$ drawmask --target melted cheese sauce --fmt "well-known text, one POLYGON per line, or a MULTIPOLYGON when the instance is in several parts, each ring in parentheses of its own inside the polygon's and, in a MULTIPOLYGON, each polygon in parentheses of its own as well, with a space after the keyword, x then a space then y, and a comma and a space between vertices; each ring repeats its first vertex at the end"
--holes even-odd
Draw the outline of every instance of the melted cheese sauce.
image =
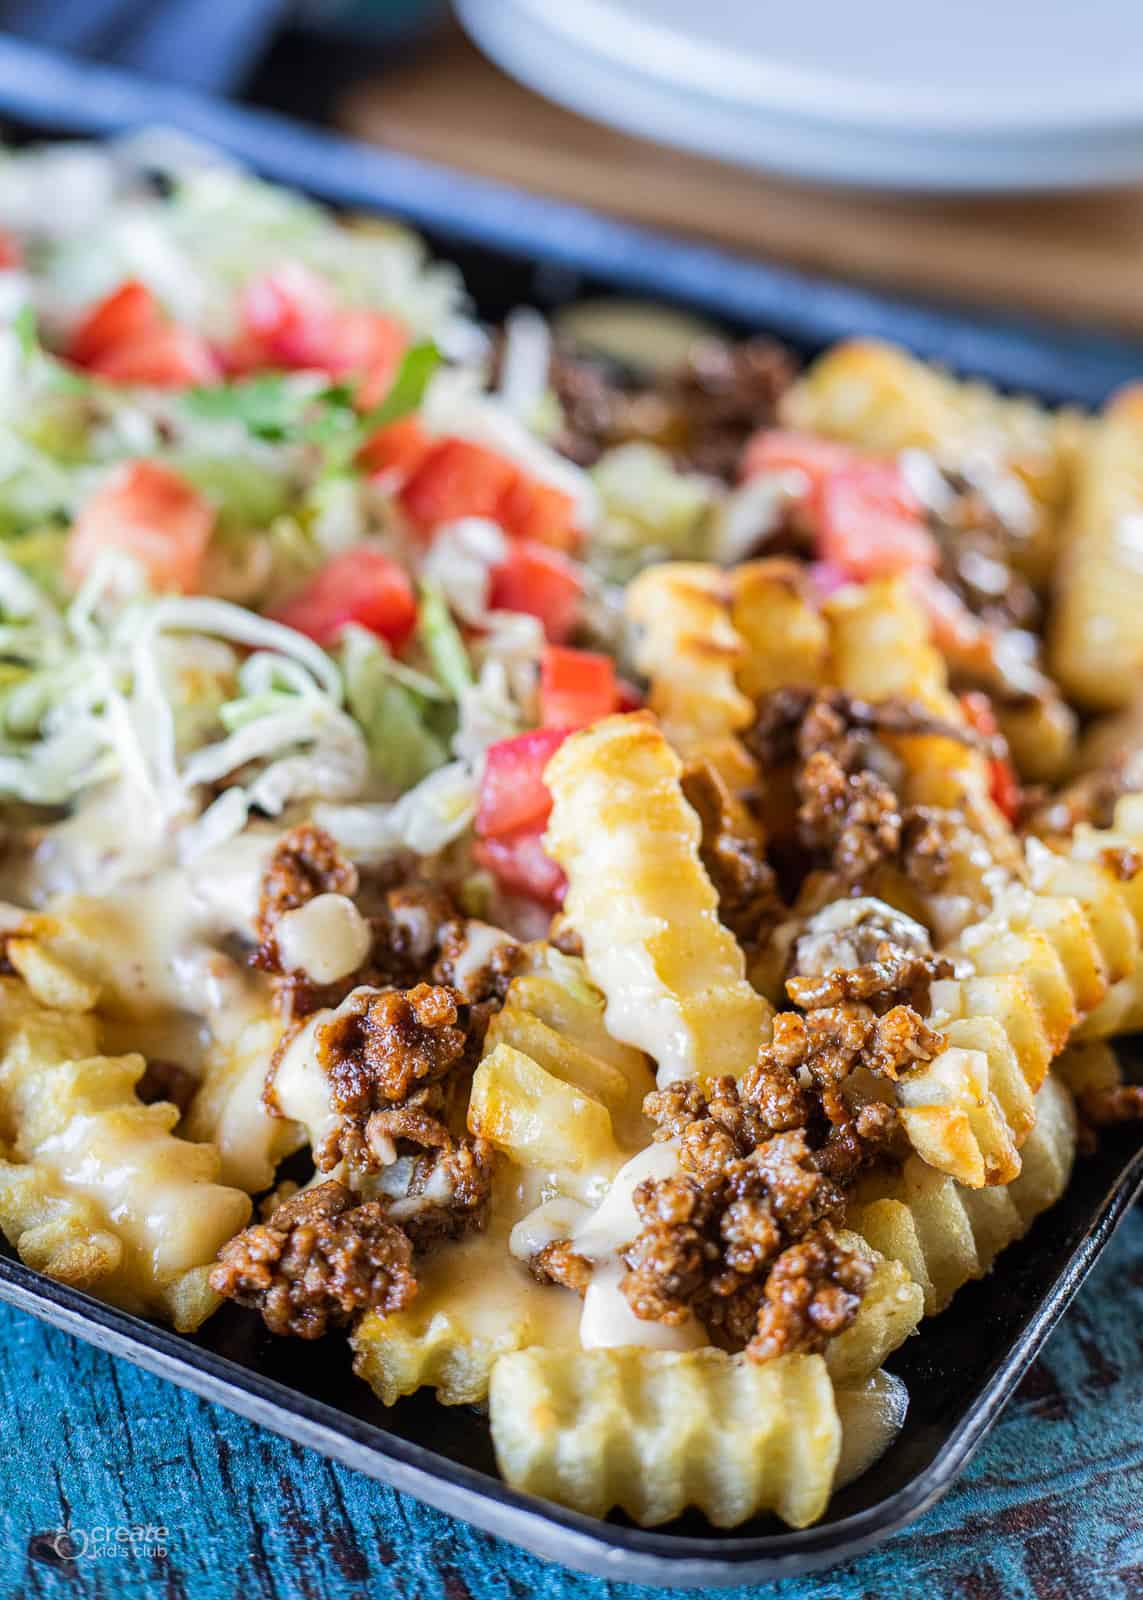
POLYGON ((274 931, 283 966, 287 971, 303 973, 319 984, 331 983, 355 971, 367 958, 373 941, 370 927, 351 899, 341 894, 328 893, 318 895, 280 918, 274 931))
POLYGON ((579 1323, 579 1341, 584 1348, 631 1346, 664 1350, 686 1350, 702 1347, 710 1341, 693 1316, 677 1327, 637 1318, 619 1287, 626 1269, 619 1253, 640 1232, 640 1222, 634 1204, 634 1190, 646 1179, 663 1179, 678 1171, 677 1147, 673 1141, 650 1145, 633 1156, 617 1172, 594 1210, 562 1194, 529 1211, 512 1229, 507 1244, 512 1255, 523 1262, 557 1239, 568 1238, 572 1249, 596 1264, 585 1296, 579 1323))
POLYGON ((260 881, 277 834, 255 833, 227 843, 185 867, 167 868, 145 882, 122 887, 103 895, 73 894, 50 902, 42 920, 44 942, 103 989, 101 1007, 112 1015, 142 1017, 164 1012, 188 1012, 207 1019, 215 1037, 232 1037, 257 1013, 265 983, 220 946, 236 937, 253 941, 260 881))
POLYGON ((218 1187, 194 1169, 203 1167, 198 1147, 172 1141, 164 1128, 132 1107, 122 1111, 73 1116, 62 1133, 43 1142, 35 1157, 68 1188, 93 1200, 146 1272, 159 1285, 192 1267, 211 1260, 222 1241, 243 1225, 250 1209, 246 1194, 218 1187))
POLYGON ((417 1260, 418 1296, 422 1303, 438 1305, 478 1338, 494 1339, 512 1325, 525 1327, 528 1341, 552 1348, 574 1349, 578 1343, 577 1324, 581 1309, 579 1298, 569 1291, 537 1282, 523 1265, 509 1257, 505 1230, 501 1225, 430 1252, 417 1260))
POLYGON ((330 1104, 328 1079, 318 1059, 316 1038, 318 1030, 335 1013, 326 1008, 312 1014, 278 1059, 267 1093, 282 1116, 302 1124, 306 1130, 311 1146, 316 1147, 337 1124, 338 1116, 330 1104))

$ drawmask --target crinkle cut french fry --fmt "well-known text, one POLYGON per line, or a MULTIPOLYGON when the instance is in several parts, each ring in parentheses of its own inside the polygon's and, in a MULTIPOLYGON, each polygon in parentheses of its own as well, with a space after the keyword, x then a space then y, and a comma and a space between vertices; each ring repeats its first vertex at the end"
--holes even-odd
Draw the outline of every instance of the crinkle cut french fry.
POLYGON ((564 914, 582 939, 588 972, 607 998, 606 1025, 615 1036, 646 1051, 657 1061, 663 1081, 688 1076, 741 1075, 753 1064, 769 1024, 769 1005, 746 981, 743 951, 718 918, 718 896, 699 858, 699 821, 682 794, 680 761, 651 717, 640 714, 607 718, 566 740, 546 767, 545 778, 554 800, 545 846, 569 877, 564 914))
POLYGON ((629 584, 625 598, 626 615, 636 629, 635 664, 650 683, 648 701, 669 741, 685 762, 707 760, 734 796, 755 778, 755 765, 737 736, 753 719, 753 704, 736 684, 736 672, 745 654, 745 646, 732 621, 728 575, 712 564, 664 563, 647 568, 629 584))
POLYGON ((577 1296, 558 1286, 540 1284, 508 1251, 508 1195, 513 1186, 509 1169, 493 1196, 493 1218, 488 1231, 457 1242, 446 1242, 417 1260, 418 1291, 408 1307, 384 1317, 372 1311, 359 1320, 351 1336, 355 1369, 386 1406, 422 1387, 434 1388, 441 1404, 476 1404, 486 1399, 492 1367, 506 1353, 541 1343, 556 1356, 579 1347, 578 1328, 581 1304, 577 1296))
POLYGON ((1143 569, 1139 557, 1139 529, 1143 515, 1143 385, 1133 385, 1116 395, 1103 415, 1094 421, 1079 455, 1073 504, 1064 528, 1050 633, 1050 655, 1053 668, 1067 694, 1093 711, 1119 709, 1135 698, 1143 669, 1143 569))
POLYGON ((681 1353, 628 1348, 570 1352, 534 1348, 500 1358, 493 1370, 489 1401, 492 1435, 500 1472, 509 1485, 598 1517, 617 1507, 645 1526, 655 1526, 695 1506, 717 1527, 731 1527, 760 1512, 772 1511, 797 1528, 819 1518, 828 1500, 840 1451, 841 1431, 830 1377, 821 1356, 792 1355, 761 1365, 711 1349, 681 1353))
POLYGON ((133 1310, 168 1315, 181 1327, 194 1327, 218 1303, 205 1282, 205 1270, 221 1245, 245 1224, 251 1210, 248 1195, 217 1183, 219 1156, 213 1146, 191 1143, 171 1135, 179 1111, 170 1104, 143 1105, 133 1089, 144 1068, 142 1056, 108 1058, 89 1053, 97 1040, 91 1017, 44 1010, 21 984, 4 979, 0 983, 0 1119, 11 1146, 12 1161, 5 1167, 2 1185, 4 1232, 46 1272, 54 1265, 73 1279, 78 1272, 99 1295, 133 1310), (88 1227, 90 1250, 83 1251, 81 1233, 88 1227))
POLYGON ((874 1261, 874 1276, 864 1294, 856 1317, 850 1327, 829 1341, 823 1356, 830 1374, 836 1384, 855 1384, 866 1380, 914 1330, 920 1321, 924 1310, 923 1292, 902 1263, 880 1256, 861 1235, 842 1229, 838 1235, 843 1246, 874 1261))
POLYGON ((467 1121, 471 1133, 484 1138, 520 1166, 576 1173, 609 1174, 622 1162, 608 1110, 601 1100, 553 1075, 529 1056, 507 1044, 499 1043, 483 1058, 474 1074, 467 1121))
MULTIPOLYGON (((1134 863, 1143 858, 1143 796, 1129 793, 1118 800, 1111 829, 1101 829, 1084 825, 1076 829, 1068 849, 1068 858, 1090 868, 1097 863, 1106 869, 1106 863, 1113 860, 1117 867, 1110 873, 1115 895, 1134 923, 1138 937, 1143 945, 1143 870, 1130 870, 1134 863)), ((1143 1029, 1143 951, 1139 952, 1131 971, 1111 987, 1102 1002, 1094 1008, 1075 1031, 1076 1039, 1099 1039, 1143 1029)))
POLYGON ((608 1035, 604 1022, 605 996, 590 982, 582 959, 566 956, 544 943, 529 946, 529 966, 511 981, 503 1007, 494 1015, 485 1037, 484 1052, 486 1056, 502 1043, 522 1052, 558 1079, 601 1102, 619 1122, 637 1122, 642 1101, 655 1083, 646 1056, 608 1035))
POLYGON ((753 701, 776 689, 791 686, 818 686, 826 681, 829 656, 829 629, 813 599, 810 581, 802 563, 780 558, 768 558, 742 564, 728 575, 732 588, 732 622, 744 647, 738 667, 738 685, 753 701))
POLYGON ((210 1142, 218 1148, 221 1158, 220 1181, 256 1195, 272 1186, 279 1163, 306 1143, 306 1134, 301 1125, 283 1117, 271 1115, 263 1099, 263 1091, 280 1033, 280 1024, 271 1018, 257 1018, 241 1029, 236 1038, 216 1041, 207 1052, 202 1077, 180 1130, 190 1140, 210 1142))
POLYGON ((914 1147, 934 1166, 970 1186, 1010 1181, 1019 1169, 1017 1153, 1028 1133, 1028 1092, 1038 1089, 1047 1064, 1071 1038, 1099 1038, 1143 1021, 1143 985, 1133 973, 1114 982, 1129 960, 1138 962, 1139 871, 1123 880, 1106 864, 1105 852, 1116 847, 1137 848, 1130 824, 1134 814, 1129 800, 1117 816, 1130 826, 1113 832, 1079 829, 1066 854, 1054 854, 1033 840, 1028 849, 1029 888, 1013 887, 1001 893, 994 911, 962 934, 957 953, 971 962, 974 977, 934 986, 933 1007, 942 1032, 954 1042, 985 1050, 988 1070, 948 1051, 901 1085, 903 1120, 914 1147), (987 1016, 1000 1026, 1008 1047, 990 1048, 980 1032, 987 1016), (1016 982, 1031 1000, 1022 1003, 1011 987, 1016 982))
POLYGON ((1075 1148, 1075 1117, 1070 1093, 1051 1076, 1038 1093, 1036 1122, 1023 1148, 1021 1174, 1012 1184, 974 1190, 964 1187, 915 1156, 908 1159, 898 1177, 876 1174, 859 1189, 850 1205, 846 1225, 861 1234, 880 1254, 901 1263, 924 1292, 926 1313, 932 1315, 944 1308, 962 1283, 986 1274, 1000 1251, 1023 1234, 1035 1218, 1058 1199, 1069 1179, 1075 1148))
POLYGON ((351 1333, 355 1373, 368 1383, 383 1404, 389 1405, 425 1386, 434 1389, 439 1403, 447 1405, 478 1404, 487 1397, 491 1372, 497 1359, 529 1342, 530 1324, 505 1318, 498 1330, 475 1331, 463 1314, 450 1309, 447 1302, 430 1308, 415 1301, 408 1309, 385 1316, 369 1311, 351 1333))

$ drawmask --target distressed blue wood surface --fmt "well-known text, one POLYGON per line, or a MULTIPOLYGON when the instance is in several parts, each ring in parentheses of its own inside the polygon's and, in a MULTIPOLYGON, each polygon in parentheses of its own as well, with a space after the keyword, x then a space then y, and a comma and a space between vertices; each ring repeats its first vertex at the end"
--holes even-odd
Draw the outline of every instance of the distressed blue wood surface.
MULTIPOLYGON (((550 1566, 258 1428, 17 1313, 0 1307, 0 1404, 3 1492, 0 1508, 0 1600, 185 1600, 361 1600, 374 1596, 416 1600, 643 1600, 658 1591, 602 1582, 550 1566), (166 1556, 124 1549, 122 1555, 60 1560, 52 1540, 61 1523, 88 1530, 109 1524, 166 1526, 166 1556)), ((1119 1232, 1085 1290, 974 1462, 954 1490, 918 1524, 876 1552, 818 1577, 788 1580, 764 1592, 779 1600, 1141 1600, 1143 1590, 1143 1212, 1136 1211, 1119 1232)))

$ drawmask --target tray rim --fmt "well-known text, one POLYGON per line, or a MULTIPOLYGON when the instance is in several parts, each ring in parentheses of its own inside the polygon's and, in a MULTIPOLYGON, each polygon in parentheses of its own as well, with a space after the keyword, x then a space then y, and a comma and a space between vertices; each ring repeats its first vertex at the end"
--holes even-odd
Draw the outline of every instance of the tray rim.
MULTIPOLYGON (((813 345, 855 332, 891 336, 922 355, 1056 401, 1092 404, 1143 365, 1143 346, 1122 338, 974 311, 963 313, 768 265, 392 152, 382 152, 269 111, 227 104, 115 69, 75 63, 20 41, 0 39, 0 113, 44 135, 96 138, 156 124, 175 126, 242 159, 265 177, 308 191, 332 204, 389 211, 469 245, 574 268, 636 291, 653 292, 813 345)), ((553 1561, 605 1578, 669 1588, 769 1581, 850 1560, 921 1516, 958 1477, 1143 1188, 1143 1146, 1128 1158, 1053 1285, 927 1468, 889 1498, 839 1521, 774 1535, 675 1535, 602 1522, 511 1489, 495 1479, 230 1360, 167 1329, 116 1309, 0 1254, 0 1300, 291 1439, 553 1561)))

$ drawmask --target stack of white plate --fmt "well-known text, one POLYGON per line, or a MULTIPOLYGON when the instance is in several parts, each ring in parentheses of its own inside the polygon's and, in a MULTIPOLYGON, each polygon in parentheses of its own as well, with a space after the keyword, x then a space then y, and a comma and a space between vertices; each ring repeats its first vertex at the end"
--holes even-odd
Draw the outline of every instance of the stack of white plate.
POLYGON ((647 137, 745 165, 823 182, 905 190, 981 191, 1073 189, 1143 180, 1143 0, 779 0, 454 0, 472 37, 507 71, 541 93, 587 116, 647 137))

